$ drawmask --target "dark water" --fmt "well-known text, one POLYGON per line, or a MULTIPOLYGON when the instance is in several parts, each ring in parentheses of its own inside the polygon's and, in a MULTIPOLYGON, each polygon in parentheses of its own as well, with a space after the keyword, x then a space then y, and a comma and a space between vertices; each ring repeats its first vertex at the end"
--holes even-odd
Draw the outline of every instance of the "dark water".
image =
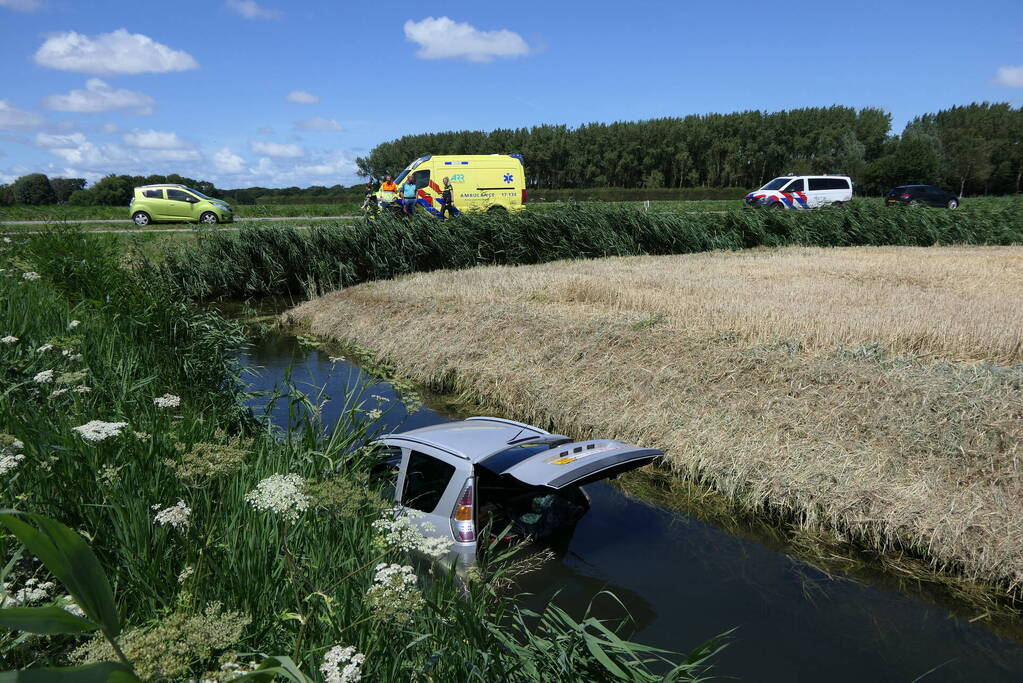
MULTIPOLYGON (((552 599, 578 618, 601 590, 612 591, 627 607, 634 622, 628 635, 639 642, 684 652, 725 631, 736 629, 727 648, 716 658, 715 673, 748 681, 1023 681, 1023 644, 995 636, 980 620, 973 623, 925 600, 885 588, 884 581, 867 582, 828 576, 809 565, 770 548, 772 544, 735 536, 690 517, 628 498, 611 485, 602 482, 585 488, 593 504, 564 546, 555 549, 559 558, 521 580, 521 589, 534 595, 525 602, 536 609, 552 599)), ((243 362, 260 373, 249 378, 251 390, 271 390, 291 368, 291 381, 311 396, 323 392, 332 398, 322 411, 325 424, 333 424, 348 400, 362 400, 366 408, 383 407, 388 430, 401 431, 461 417, 428 396, 427 405, 410 416, 387 383, 375 383, 359 368, 344 362, 332 362, 324 351, 301 347, 293 336, 273 335, 257 340, 244 355, 243 362)), ((598 616, 620 616, 623 610, 604 597, 594 604, 598 616)), ((282 427, 289 420, 287 402, 281 402, 271 416, 282 427)), ((252 407, 261 411, 266 399, 256 398, 252 407)))

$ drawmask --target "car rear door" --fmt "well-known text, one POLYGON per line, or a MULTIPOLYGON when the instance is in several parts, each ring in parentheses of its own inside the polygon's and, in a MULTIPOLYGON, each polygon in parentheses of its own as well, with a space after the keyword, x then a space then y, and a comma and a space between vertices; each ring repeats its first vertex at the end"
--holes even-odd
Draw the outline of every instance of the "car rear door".
MULTIPOLYGON (((615 440, 598 440, 565 444, 542 452, 500 469, 491 469, 497 474, 506 475, 528 485, 559 489, 579 485, 606 478, 647 464, 663 455, 662 451, 638 446, 615 440)), ((490 469, 499 461, 497 456, 493 456, 493 461, 484 460, 479 464, 490 469)))

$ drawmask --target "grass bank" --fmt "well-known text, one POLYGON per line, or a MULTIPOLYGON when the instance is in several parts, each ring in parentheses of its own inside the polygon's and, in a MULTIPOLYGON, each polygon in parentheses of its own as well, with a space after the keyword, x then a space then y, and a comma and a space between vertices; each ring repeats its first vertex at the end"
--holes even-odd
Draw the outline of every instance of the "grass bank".
MULTIPOLYGON (((365 452, 358 448, 375 428, 364 406, 349 404, 328 437, 311 416, 285 434, 247 414, 234 356, 243 339, 238 326, 187 301, 176 288, 139 275, 110 243, 69 230, 0 246, 0 370, 5 380, 0 402, 0 506, 53 517, 79 532, 93 547, 113 584, 122 623, 121 646, 141 680, 232 680, 268 654, 291 656, 305 673, 291 681, 341 680, 339 671, 357 651, 366 658, 354 667, 368 680, 474 681, 597 680, 661 680, 651 669, 674 669, 682 679, 695 677, 701 669, 621 641, 594 619, 575 620, 553 607, 540 619, 527 619, 498 585, 509 577, 508 563, 490 563, 464 589, 429 565, 410 567, 404 547, 420 543, 401 523, 391 519, 364 470, 365 452)), ((7 608, 49 606, 78 609, 41 564, 6 532, 0 542, 0 624, 15 622, 7 608)), ((0 656, 5 668, 60 666, 113 658, 111 647, 82 635, 36 636, 0 628, 0 656)), ((287 399, 295 410, 311 401, 292 388, 287 399)), ((33 680, 57 680, 56 673, 36 672, 33 680)))
POLYGON ((677 474, 706 483, 746 508, 882 552, 903 551, 925 559, 937 570, 997 585, 1018 596, 1023 582, 1023 499, 1019 494, 1023 432, 1023 316, 1017 304, 1023 294, 1023 248, 948 248, 785 249, 578 261, 515 268, 495 267, 431 273, 348 288, 300 306, 288 315, 316 333, 373 349, 409 377, 430 387, 462 392, 472 401, 492 404, 507 414, 582 436, 606 434, 664 448, 677 474))
POLYGON ((863 204, 854 206, 810 212, 764 211, 735 211, 722 214, 694 214, 646 211, 615 205, 586 206, 505 216, 473 215, 443 222, 422 215, 408 222, 385 217, 339 225, 314 225, 302 232, 278 226, 246 227, 235 233, 219 232, 199 243, 166 252, 158 276, 178 284, 193 298, 240 297, 271 295, 313 295, 363 282, 444 268, 464 268, 489 264, 532 264, 570 258, 587 258, 641 254, 676 254, 766 246, 798 245, 815 246, 973 244, 1023 244, 1023 204, 1004 204, 983 211, 963 212, 888 209, 863 204))

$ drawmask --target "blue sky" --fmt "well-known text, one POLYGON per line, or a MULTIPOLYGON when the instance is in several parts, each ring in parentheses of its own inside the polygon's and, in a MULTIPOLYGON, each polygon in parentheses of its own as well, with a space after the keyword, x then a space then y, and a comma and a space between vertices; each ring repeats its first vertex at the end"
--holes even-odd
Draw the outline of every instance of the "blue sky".
POLYGON ((214 181, 220 187, 353 184, 356 180, 354 159, 379 143, 407 133, 636 119, 752 109, 772 110, 834 104, 881 107, 893 113, 896 131, 915 115, 973 101, 1023 102, 1023 0, 900 2, 688 2, 534 2, 362 3, 331 0, 215 0, 172 3, 106 0, 0 0, 0 183, 31 171, 96 179, 107 173, 178 173, 214 181))

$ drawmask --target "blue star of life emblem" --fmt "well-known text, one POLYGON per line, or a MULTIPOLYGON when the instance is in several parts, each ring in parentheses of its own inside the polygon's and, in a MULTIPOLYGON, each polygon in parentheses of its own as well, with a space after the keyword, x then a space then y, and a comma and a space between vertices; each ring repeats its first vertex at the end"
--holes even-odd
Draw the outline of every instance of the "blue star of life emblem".
POLYGON ((512 183, 514 178, 513 179, 513 174, 509 173, 506 173, 503 178, 504 182, 507 183, 512 183))

